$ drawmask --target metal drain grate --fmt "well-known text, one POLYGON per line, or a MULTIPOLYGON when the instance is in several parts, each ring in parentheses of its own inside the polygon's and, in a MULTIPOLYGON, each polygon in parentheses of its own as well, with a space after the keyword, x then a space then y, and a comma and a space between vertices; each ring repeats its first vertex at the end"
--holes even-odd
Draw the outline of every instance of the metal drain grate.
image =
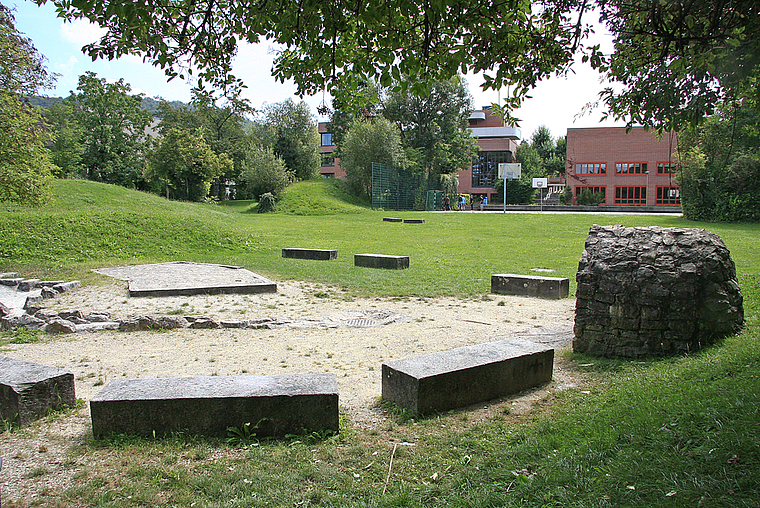
POLYGON ((370 319, 361 318, 357 319, 351 319, 344 322, 346 326, 351 327, 362 328, 378 326, 379 324, 378 322, 370 319))

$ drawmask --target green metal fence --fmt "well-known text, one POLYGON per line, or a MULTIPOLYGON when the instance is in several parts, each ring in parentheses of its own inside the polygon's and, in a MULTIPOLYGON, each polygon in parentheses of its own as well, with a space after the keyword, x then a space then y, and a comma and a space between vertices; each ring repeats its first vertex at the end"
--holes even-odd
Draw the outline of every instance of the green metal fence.
POLYGON ((426 208, 428 184, 428 178, 423 175, 413 173, 407 170, 390 166, 386 164, 372 163, 372 208, 390 210, 422 210, 426 208))

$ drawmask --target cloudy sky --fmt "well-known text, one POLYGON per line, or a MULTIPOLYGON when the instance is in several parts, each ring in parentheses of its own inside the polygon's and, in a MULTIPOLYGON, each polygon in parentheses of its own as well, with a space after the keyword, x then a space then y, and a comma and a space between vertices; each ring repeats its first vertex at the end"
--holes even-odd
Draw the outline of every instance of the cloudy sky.
MULTIPOLYGON (((135 92, 171 100, 189 101, 191 85, 178 79, 168 82, 162 71, 136 57, 125 57, 115 61, 93 61, 80 51, 82 46, 97 39, 100 33, 100 28, 83 22, 65 23, 57 17, 52 3, 40 7, 28 0, 4 0, 5 5, 16 8, 15 16, 17 29, 33 40, 36 48, 47 58, 48 69, 60 75, 54 89, 45 92, 51 96, 66 96, 77 87, 78 77, 88 71, 93 71, 100 77, 113 82, 123 77, 135 92)), ((587 65, 576 62, 573 73, 565 78, 553 78, 542 83, 533 91, 532 96, 515 115, 519 120, 523 138, 528 138, 540 125, 546 125, 555 137, 566 135, 567 127, 587 127, 617 125, 611 122, 599 123, 602 111, 596 110, 579 117, 584 105, 597 99, 597 94, 604 86, 600 81, 598 74, 587 65)), ((263 44, 243 46, 236 58, 234 73, 249 85, 245 95, 254 107, 259 108, 266 104, 281 102, 290 97, 296 100, 294 83, 277 83, 270 74, 273 58, 271 45, 263 44)), ((479 108, 498 101, 499 93, 495 91, 483 92, 480 87, 481 80, 476 76, 468 74, 467 79, 475 107, 479 108)), ((315 115, 323 96, 302 98, 311 106, 315 115)), ((598 41, 605 47, 607 40, 603 34, 597 34, 598 41)))

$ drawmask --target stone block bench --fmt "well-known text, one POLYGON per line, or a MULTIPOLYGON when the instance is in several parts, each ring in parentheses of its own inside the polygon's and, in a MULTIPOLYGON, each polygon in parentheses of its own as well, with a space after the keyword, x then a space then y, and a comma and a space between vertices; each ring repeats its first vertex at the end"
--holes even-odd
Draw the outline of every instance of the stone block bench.
POLYGON ((287 258, 311 260, 333 260, 337 259, 337 250, 310 249, 292 248, 284 248, 282 251, 282 257, 287 258))
POLYGON ((569 293, 569 278, 564 278, 509 274, 497 274, 491 276, 491 292, 499 294, 536 297, 550 299, 560 299, 568 297, 569 293))
POLYGON ((334 374, 302 374, 270 376, 223 376, 141 379, 116 379, 109 382, 90 402, 93 432, 95 438, 114 433, 152 437, 169 435, 173 432, 184 432, 194 435, 227 437, 229 427, 240 428, 249 423, 255 435, 281 437, 288 434, 300 434, 304 432, 339 431, 337 378, 334 374))
POLYGON ((425 219, 404 219, 403 221, 404 223, 417 224, 423 224, 425 223, 425 219))
POLYGON ((46 415, 51 410, 57 410, 66 407, 74 407, 76 403, 74 380, 74 376, 71 372, 58 368, 6 357, 0 357, 0 420, 24 426, 46 415))
POLYGON ((395 218, 389 217, 385 217, 384 216, 383 221, 388 222, 400 223, 404 220, 401 218, 395 218))
POLYGON ((409 256, 386 255, 378 254, 368 254, 355 254, 355 266, 373 268, 396 269, 404 269, 409 267, 409 256))
POLYGON ((382 398, 395 403, 412 414, 428 414, 462 407, 512 394, 550 381, 552 376, 554 350, 543 345, 520 340, 504 340, 483 344, 470 346, 387 362, 382 365, 382 398))

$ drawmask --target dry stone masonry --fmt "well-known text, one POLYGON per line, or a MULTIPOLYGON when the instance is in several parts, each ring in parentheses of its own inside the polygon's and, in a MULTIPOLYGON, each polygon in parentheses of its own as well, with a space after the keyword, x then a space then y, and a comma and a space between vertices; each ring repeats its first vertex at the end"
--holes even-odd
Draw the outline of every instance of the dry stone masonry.
POLYGON ((744 324, 743 301, 733 262, 725 245, 718 236, 705 230, 677 228, 605 226, 594 225, 590 231, 578 266, 573 351, 599 356, 616 357, 639 357, 651 355, 668 355, 700 349, 721 338, 738 332, 744 324))

